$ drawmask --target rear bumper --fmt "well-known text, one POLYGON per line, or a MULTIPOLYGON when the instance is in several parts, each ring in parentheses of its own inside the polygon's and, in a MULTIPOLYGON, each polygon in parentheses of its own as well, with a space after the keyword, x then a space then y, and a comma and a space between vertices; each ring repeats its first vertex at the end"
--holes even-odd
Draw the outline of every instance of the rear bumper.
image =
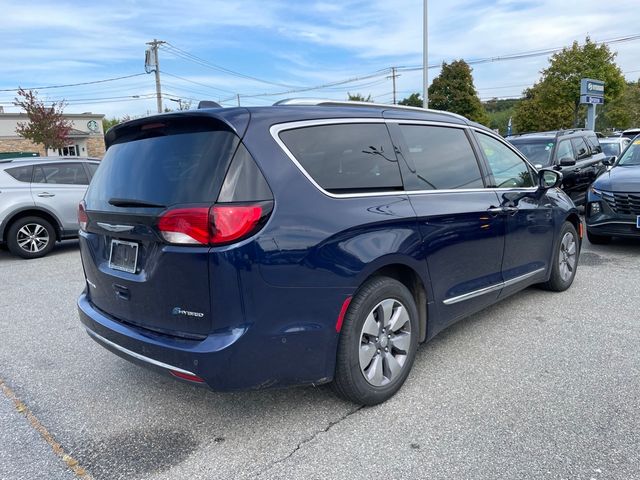
POLYGON ((120 322, 94 307, 84 292, 78 299, 79 316, 90 337, 112 352, 134 363, 168 374, 174 372, 201 377, 208 387, 218 391, 244 390, 312 383, 316 384, 325 383, 331 380, 334 364, 320 360, 333 356, 327 352, 336 351, 337 336, 321 331, 302 333, 280 337, 261 333, 255 325, 247 325, 212 333, 203 340, 188 340, 155 333, 120 322), (315 346, 315 355, 309 348, 310 343, 315 346))

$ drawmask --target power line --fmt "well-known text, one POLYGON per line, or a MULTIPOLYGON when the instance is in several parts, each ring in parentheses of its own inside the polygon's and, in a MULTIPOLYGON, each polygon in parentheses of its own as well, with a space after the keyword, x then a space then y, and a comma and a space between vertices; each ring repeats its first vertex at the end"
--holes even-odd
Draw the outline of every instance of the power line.
MULTIPOLYGON (((23 88, 23 90, 39 90, 60 88, 80 86, 83 85, 90 85, 108 82, 131 78, 139 76, 146 75, 143 71, 142 73, 133 74, 124 76, 105 79, 87 82, 84 82, 72 84, 45 86, 23 88)), ((18 91, 21 87, 13 89, 0 89, 0 92, 11 92, 18 91)))
POLYGON ((162 49, 176 56, 193 62, 220 72, 234 76, 251 80, 262 83, 285 88, 299 88, 299 86, 294 86, 282 83, 274 82, 238 72, 212 63, 175 46, 168 42, 162 49))
POLYGON ((173 74, 163 70, 163 74, 168 75, 177 79, 190 83, 208 88, 229 94, 234 94, 234 92, 232 91, 223 89, 192 80, 173 74))

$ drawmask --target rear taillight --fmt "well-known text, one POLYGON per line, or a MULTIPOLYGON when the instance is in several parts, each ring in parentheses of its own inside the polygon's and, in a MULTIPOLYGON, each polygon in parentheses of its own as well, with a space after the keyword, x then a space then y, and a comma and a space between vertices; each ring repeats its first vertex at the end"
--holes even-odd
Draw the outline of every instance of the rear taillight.
POLYGON ((78 221, 80 230, 85 231, 86 231, 88 223, 89 218, 86 212, 84 201, 82 201, 78 206, 78 221))
POLYGON ((209 207, 198 207, 196 208, 179 208, 168 211, 160 217, 158 224, 158 229, 165 240, 171 243, 182 244, 198 244, 205 245, 209 243, 210 236, 209 211, 209 207))
POLYGON ((247 236, 253 232, 263 216, 263 210, 260 204, 254 205, 216 205, 211 208, 211 215, 213 230, 213 235, 210 241, 211 244, 223 244, 235 241, 247 236))
POLYGON ((251 204, 217 204, 211 207, 180 208, 169 210, 161 216, 158 222, 158 229, 163 238, 169 243, 178 244, 207 245, 222 245, 236 242, 253 234, 263 225, 271 210, 272 202, 262 202, 251 204))

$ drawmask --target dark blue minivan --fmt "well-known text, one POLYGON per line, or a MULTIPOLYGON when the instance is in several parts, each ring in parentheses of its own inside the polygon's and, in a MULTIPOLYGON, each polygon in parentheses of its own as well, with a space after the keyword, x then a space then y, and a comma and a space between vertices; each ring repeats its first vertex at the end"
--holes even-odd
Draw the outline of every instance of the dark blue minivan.
POLYGON ((203 383, 216 390, 257 389, 283 385, 333 383, 337 392, 349 400, 370 405, 384 401, 399 389, 409 374, 418 346, 454 322, 535 283, 557 292, 569 288, 576 274, 583 227, 573 202, 558 188, 562 175, 554 170, 535 170, 517 150, 487 128, 451 113, 371 104, 290 101, 273 107, 205 109, 172 113, 130 121, 112 128, 106 136, 108 150, 79 208, 81 252, 87 286, 78 303, 81 320, 92 339, 119 355, 188 381, 203 383))

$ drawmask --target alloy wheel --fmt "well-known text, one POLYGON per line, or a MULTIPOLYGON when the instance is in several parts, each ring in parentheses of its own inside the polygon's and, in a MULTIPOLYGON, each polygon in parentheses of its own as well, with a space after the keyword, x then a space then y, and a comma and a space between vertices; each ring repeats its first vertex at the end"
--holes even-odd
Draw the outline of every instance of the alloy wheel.
POLYGON ((364 377, 370 384, 378 387, 387 385, 400 375, 407 358, 411 343, 411 321, 406 307, 396 299, 385 299, 373 308, 366 318, 360 336, 359 359, 360 368, 364 377))
POLYGON ((47 229, 42 225, 35 223, 27 223, 18 230, 16 238, 18 245, 27 252, 32 253, 38 253, 44 250, 48 246, 50 239, 47 229))
POLYGON ((571 277, 574 273, 577 261, 577 245, 574 236, 571 232, 566 232, 561 241, 558 261, 559 263, 559 272, 561 277, 565 282, 571 279, 571 277))

